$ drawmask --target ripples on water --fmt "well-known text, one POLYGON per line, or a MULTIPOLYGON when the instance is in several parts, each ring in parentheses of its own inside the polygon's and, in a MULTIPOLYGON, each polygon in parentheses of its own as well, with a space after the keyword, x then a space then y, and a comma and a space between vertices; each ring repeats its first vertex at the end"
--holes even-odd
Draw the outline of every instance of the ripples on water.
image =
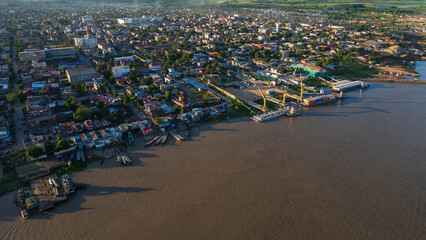
POLYGON ((33 219, 25 221, 20 217, 17 209, 13 207, 11 194, 0 199, 0 235, 5 239, 422 239, 424 231, 424 218, 426 135, 426 86, 395 84, 373 84, 367 91, 352 91, 348 99, 334 104, 312 108, 304 112, 300 118, 283 118, 259 125, 245 118, 232 121, 205 125, 193 131, 190 141, 163 147, 141 148, 129 153, 134 162, 133 166, 121 167, 111 160, 105 161, 102 165, 95 163, 87 170, 76 175, 78 181, 88 184, 88 188, 48 213, 35 215, 33 219))

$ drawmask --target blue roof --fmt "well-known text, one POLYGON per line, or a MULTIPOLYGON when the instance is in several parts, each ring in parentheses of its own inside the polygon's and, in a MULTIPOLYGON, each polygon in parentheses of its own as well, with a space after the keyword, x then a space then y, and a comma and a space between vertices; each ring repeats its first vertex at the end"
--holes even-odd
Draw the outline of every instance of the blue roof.
POLYGON ((195 87, 201 90, 204 90, 205 88, 205 87, 197 83, 190 80, 186 80, 188 84, 190 84, 195 87))

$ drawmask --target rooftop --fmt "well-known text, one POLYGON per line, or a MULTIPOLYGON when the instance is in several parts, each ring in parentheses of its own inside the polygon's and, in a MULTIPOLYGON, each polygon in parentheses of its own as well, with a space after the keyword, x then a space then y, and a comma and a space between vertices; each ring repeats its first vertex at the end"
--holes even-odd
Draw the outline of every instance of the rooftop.
POLYGON ((96 70, 92 68, 79 68, 77 69, 71 69, 67 70, 67 75, 71 77, 79 76, 84 75, 88 75, 97 74, 96 70))

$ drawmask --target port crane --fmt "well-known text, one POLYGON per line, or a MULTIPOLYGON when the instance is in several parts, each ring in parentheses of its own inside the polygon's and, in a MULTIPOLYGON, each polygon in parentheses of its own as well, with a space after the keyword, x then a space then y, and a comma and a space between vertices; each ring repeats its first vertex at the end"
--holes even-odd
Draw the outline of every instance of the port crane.
POLYGON ((285 106, 286 95, 287 96, 297 100, 298 102, 303 101, 303 94, 304 90, 303 85, 303 80, 301 74, 300 75, 300 79, 301 91, 300 96, 295 95, 293 94, 285 93, 283 94, 283 98, 282 105, 285 106))
POLYGON ((264 111, 266 111, 267 110, 266 103, 267 100, 266 97, 259 87, 258 85, 257 87, 260 92, 262 97, 263 97, 264 103, 262 108, 260 108, 264 111))

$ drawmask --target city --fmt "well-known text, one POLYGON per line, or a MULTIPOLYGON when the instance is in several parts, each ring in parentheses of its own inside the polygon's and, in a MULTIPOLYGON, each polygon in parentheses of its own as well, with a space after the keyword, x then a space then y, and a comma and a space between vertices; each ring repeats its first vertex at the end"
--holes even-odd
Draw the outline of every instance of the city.
MULTIPOLYGON (((239 6, 231 1, 221 7, 212 5, 159 7, 145 3, 88 3, 77 1, 64 4, 59 2, 7 1, 0 3, 0 142, 1 154, 0 177, 0 196, 13 194, 17 213, 26 219, 37 218, 38 214, 51 211, 56 204, 80 195, 74 190, 90 191, 90 182, 70 180, 73 175, 104 164, 109 167, 124 165, 130 169, 146 162, 136 154, 147 155, 152 146, 166 146, 150 151, 162 151, 167 154, 178 145, 182 149, 189 148, 203 134, 201 129, 247 119, 251 125, 266 128, 280 121, 290 123, 315 117, 325 106, 332 112, 344 105, 356 108, 357 91, 362 96, 369 86, 370 98, 380 93, 380 88, 418 87, 424 89, 426 77, 424 72, 426 24, 426 17, 424 13, 394 8, 373 8, 360 4, 329 9, 295 7, 287 9, 239 6), (112 158, 116 163, 109 165, 112 158)), ((171 234, 164 238, 175 238, 171 234)))

